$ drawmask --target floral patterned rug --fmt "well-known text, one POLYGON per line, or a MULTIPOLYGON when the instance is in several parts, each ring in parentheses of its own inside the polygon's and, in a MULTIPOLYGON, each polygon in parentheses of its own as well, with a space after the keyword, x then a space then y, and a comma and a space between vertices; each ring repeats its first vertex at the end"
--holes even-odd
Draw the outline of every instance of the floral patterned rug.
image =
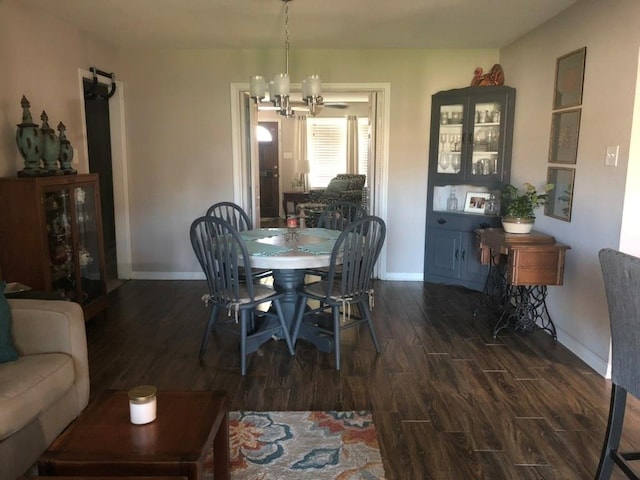
POLYGON ((354 412, 321 411, 303 412, 230 412, 230 418, 231 480, 263 480, 306 479, 367 480, 384 479, 385 475, 377 440, 376 432, 371 413, 366 411, 354 412))

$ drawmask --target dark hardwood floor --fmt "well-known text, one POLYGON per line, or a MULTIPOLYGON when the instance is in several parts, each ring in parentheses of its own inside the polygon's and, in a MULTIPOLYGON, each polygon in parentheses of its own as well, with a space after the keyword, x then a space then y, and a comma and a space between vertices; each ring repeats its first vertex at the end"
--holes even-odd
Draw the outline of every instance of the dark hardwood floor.
MULTIPOLYGON (((593 478, 600 452, 609 406, 610 384, 545 333, 490 335, 494 319, 487 314, 474 319, 470 311, 479 294, 462 288, 412 282, 376 282, 373 316, 383 353, 376 355, 365 326, 345 332, 342 343, 342 371, 333 370, 333 355, 320 353, 307 343, 299 341, 295 357, 289 357, 283 342, 270 341, 250 357, 247 377, 240 377, 237 336, 215 333, 210 341, 204 365, 198 363, 198 348, 209 311, 199 299, 207 287, 200 281, 129 281, 110 294, 111 305, 105 316, 87 322, 92 398, 104 389, 126 389, 149 382, 161 389, 226 390, 233 410, 372 410, 388 479, 549 479, 564 480, 593 478)), ((622 447, 640 450, 640 410, 637 400, 629 398, 622 447)), ((623 478, 615 471, 613 478, 623 478)))

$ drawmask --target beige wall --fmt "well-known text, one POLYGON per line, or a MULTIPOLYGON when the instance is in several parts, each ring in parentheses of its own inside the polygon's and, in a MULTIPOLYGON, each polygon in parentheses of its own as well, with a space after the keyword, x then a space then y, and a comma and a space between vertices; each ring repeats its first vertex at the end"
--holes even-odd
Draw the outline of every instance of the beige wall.
MULTIPOLYGON (((248 82, 249 75, 259 73, 271 78, 282 64, 281 51, 254 51, 240 50, 196 51, 168 50, 164 51, 129 51, 124 54, 121 78, 126 86, 126 104, 131 205, 133 271, 139 275, 156 277, 167 274, 186 279, 199 271, 186 237, 190 221, 212 202, 233 198, 230 84, 248 82)), ((451 51, 405 50, 341 51, 292 51, 290 76, 295 81, 310 73, 319 74, 325 83, 361 83, 390 82, 391 92, 388 211, 387 278, 422 279, 430 96, 438 90, 468 85, 476 65, 490 66, 497 58, 497 51, 451 51)))
MULTIPOLYGON (((546 178, 556 58, 583 46, 587 47, 585 78, 572 216, 570 223, 547 217, 539 210, 535 229, 555 236, 557 240, 573 247, 568 253, 563 287, 550 287, 548 305, 557 328, 559 340, 577 353, 600 373, 606 372, 609 353, 609 328, 606 301, 597 252, 604 247, 618 248, 621 242, 621 228, 626 176, 630 160, 631 131, 638 65, 640 2, 629 0, 615 1, 583 0, 543 26, 501 51, 501 61, 510 84, 517 88, 514 146, 511 178, 513 183, 529 182, 542 185, 546 178), (604 167, 605 148, 609 145, 620 145, 618 168, 604 167)), ((631 188, 639 189, 637 180, 631 188)), ((636 150, 634 162, 638 162, 636 150)))
POLYGON ((41 124, 40 116, 43 110, 47 112, 50 126, 55 129, 61 120, 67 128, 66 134, 75 150, 74 167, 83 173, 88 170, 83 148, 79 148, 84 142, 81 114, 81 98, 78 69, 88 70, 91 65, 103 69, 117 69, 115 50, 93 40, 87 35, 50 16, 23 6, 18 0, 0 0, 0 59, 3 65, 0 83, 0 176, 14 176, 24 165, 15 143, 16 124, 21 122, 22 112, 19 99, 25 94, 31 104, 31 111, 34 123, 41 124))

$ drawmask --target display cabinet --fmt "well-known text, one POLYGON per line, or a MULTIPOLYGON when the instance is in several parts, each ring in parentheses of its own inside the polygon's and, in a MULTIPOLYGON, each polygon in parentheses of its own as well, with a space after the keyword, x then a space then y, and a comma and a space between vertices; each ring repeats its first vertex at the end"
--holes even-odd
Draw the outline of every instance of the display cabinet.
POLYGON ((9 281, 17 281, 29 286, 35 291, 54 291, 66 298, 82 305, 87 319, 107 308, 107 302, 99 187, 97 174, 42 177, 0 178, 0 202, 4 206, 0 211, 0 263, 4 278, 9 281))
POLYGON ((515 105, 515 89, 503 86, 471 87, 439 92, 432 97, 429 157, 424 276, 425 281, 457 284, 478 290, 482 289, 487 270, 476 260, 473 230, 499 226, 499 198, 503 185, 509 182, 515 105))

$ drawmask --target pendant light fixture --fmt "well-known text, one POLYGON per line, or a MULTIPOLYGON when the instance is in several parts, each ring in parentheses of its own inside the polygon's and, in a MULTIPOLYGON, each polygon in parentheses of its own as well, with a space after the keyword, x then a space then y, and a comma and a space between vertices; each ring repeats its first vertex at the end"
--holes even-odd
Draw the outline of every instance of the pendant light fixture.
MULTIPOLYGON (((278 73, 268 85, 269 101, 277 108, 280 115, 291 118, 294 114, 294 109, 291 104, 290 95, 289 62, 289 3, 293 0, 282 0, 285 4, 285 73, 278 73)), ((309 112, 312 116, 316 114, 323 102, 321 94, 321 83, 318 75, 311 75, 302 81, 302 100, 307 107, 309 112)), ((265 98, 267 91, 267 85, 264 77, 257 75, 250 78, 250 95, 257 105, 265 98)))

